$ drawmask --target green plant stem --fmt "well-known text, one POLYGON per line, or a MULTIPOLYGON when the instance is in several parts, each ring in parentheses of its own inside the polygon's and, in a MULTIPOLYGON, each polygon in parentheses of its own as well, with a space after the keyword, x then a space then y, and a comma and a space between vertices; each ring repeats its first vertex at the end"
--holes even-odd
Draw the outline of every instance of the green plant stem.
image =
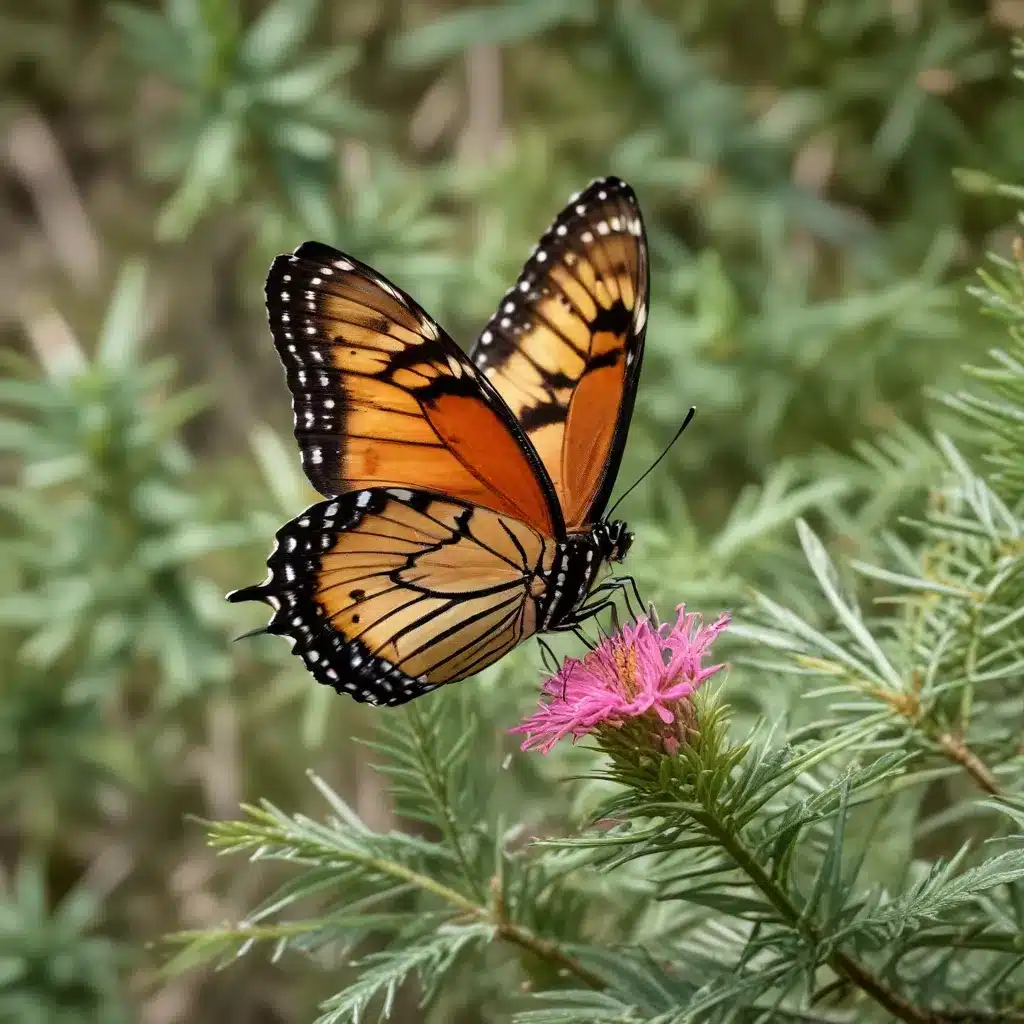
POLYGON ((986 793, 996 796, 1000 794, 1000 788, 991 772, 982 760, 967 746, 963 740, 947 732, 934 737, 936 742, 943 753, 949 758, 963 767, 978 787, 986 793))
POLYGON ((605 980, 549 940, 544 939, 513 923, 505 921, 498 924, 497 932, 502 938, 527 950, 539 958, 553 963, 575 976, 589 987, 600 991, 607 987, 605 980))
MULTIPOLYGON (((785 921, 811 944, 817 945, 820 939, 815 930, 804 918, 782 888, 764 869, 730 830, 723 827, 716 816, 710 814, 707 823, 718 841, 764 895, 785 921)), ((876 977, 859 960, 837 949, 827 959, 828 965, 840 976, 854 984, 872 999, 899 1019, 914 1024, 943 1024, 948 1018, 916 1006, 892 990, 876 977)))
POLYGON ((603 990, 608 985, 601 976, 592 971, 554 943, 537 935, 520 925, 505 919, 493 909, 476 903, 458 891, 397 863, 379 858, 348 854, 345 858, 361 863, 378 871, 406 881, 439 897, 478 921, 492 924, 498 936, 508 942, 518 946, 572 974, 589 987, 603 990))

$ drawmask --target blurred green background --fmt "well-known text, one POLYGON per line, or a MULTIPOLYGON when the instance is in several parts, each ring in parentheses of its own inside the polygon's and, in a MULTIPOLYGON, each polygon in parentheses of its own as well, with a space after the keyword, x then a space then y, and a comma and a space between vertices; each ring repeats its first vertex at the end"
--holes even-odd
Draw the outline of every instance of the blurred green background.
MULTIPOLYGON (((1024 0, 523 0, 484 7, 394 0, 171 0, 143 5, 74 0, 6 0, 0 15, 0 1021, 268 1024, 310 1019, 339 976, 297 959, 246 958, 226 971, 160 976, 160 936, 234 919, 260 896, 263 875, 217 859, 188 815, 222 819, 261 795, 293 810, 312 802, 304 770, 315 767, 378 828, 393 814, 359 737, 375 716, 315 685, 275 638, 229 642, 263 617, 223 603, 225 590, 260 580, 274 529, 311 500, 290 434, 290 403, 262 312, 263 279, 272 256, 313 237, 370 262, 419 299, 463 345, 469 343, 568 194, 606 172, 621 175, 637 190, 649 229, 654 274, 647 358, 619 488, 636 478, 695 403, 699 416, 668 460, 620 509, 639 534, 629 566, 666 617, 681 599, 709 613, 738 608, 752 585, 814 617, 817 610, 791 521, 807 515, 841 555, 871 556, 880 524, 918 502, 936 471, 936 452, 923 439, 940 411, 927 392, 957 386, 960 364, 980 358, 1002 329, 979 315, 963 286, 987 250, 1009 251, 1015 209, 991 184, 1023 177, 1024 105, 1011 73, 1011 38, 1024 30, 1024 0)), ((495 742, 534 703, 540 660, 532 643, 472 685, 493 697, 495 742)), ((560 801, 519 763, 508 784, 509 817, 557 815, 560 801)), ((738 669, 727 693, 740 708, 776 714, 790 705, 786 686, 756 686, 738 669)), ((471 1002, 446 1019, 491 1019, 471 1002)))

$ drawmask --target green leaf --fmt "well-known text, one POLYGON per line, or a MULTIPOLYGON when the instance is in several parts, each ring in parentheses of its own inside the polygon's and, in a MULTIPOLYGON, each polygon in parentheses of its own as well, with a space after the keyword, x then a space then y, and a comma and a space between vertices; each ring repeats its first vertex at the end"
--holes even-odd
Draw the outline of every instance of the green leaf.
POLYGON ((820 586, 845 627, 871 659, 880 677, 897 690, 903 689, 903 678, 886 656, 858 614, 847 602, 841 592, 835 569, 823 545, 803 519, 797 521, 798 534, 806 556, 820 586))
POLYGON ((191 161, 183 177, 182 184, 163 209, 157 223, 157 237, 164 241, 179 240, 186 236, 222 191, 232 170, 243 135, 241 125, 232 117, 220 117, 208 123, 197 140, 191 161))
POLYGON ((412 973, 418 976, 423 992, 419 1005, 425 1006, 445 973, 451 969, 460 955, 469 947, 486 943, 492 938, 492 929, 483 925, 457 927, 447 925, 440 928, 426 942, 393 948, 385 952, 370 955, 357 962, 358 978, 326 1002, 315 1024, 359 1024, 370 1004, 378 998, 382 1000, 376 1019, 383 1020, 391 1016, 398 989, 412 973))
POLYGON ((595 16, 594 0, 521 0, 517 4, 484 8, 465 8, 433 19, 428 23, 401 36, 391 45, 391 58, 401 66, 411 68, 422 67, 453 57, 474 45, 503 44, 521 41, 541 34, 566 22, 590 22, 595 16))
POLYGON ((294 56, 311 31, 320 6, 319 0, 275 0, 266 6, 244 34, 239 50, 239 59, 243 65, 262 76, 294 56))
POLYGON ((97 342, 97 361, 111 370, 123 370, 136 359, 144 325, 146 269, 140 261, 130 261, 121 268, 97 342))
POLYGON ((251 94, 254 99, 269 104, 282 107, 301 107, 306 108, 330 88, 337 78, 354 67, 358 59, 358 52, 354 47, 334 50, 318 58, 309 59, 297 68, 263 79, 251 87, 251 94))

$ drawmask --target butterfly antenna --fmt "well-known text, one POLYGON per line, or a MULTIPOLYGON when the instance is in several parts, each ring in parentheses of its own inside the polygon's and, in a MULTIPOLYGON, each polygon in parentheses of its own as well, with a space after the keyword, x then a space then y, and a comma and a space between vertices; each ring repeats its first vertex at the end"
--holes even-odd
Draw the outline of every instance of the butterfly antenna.
POLYGON ((605 519, 610 519, 615 510, 621 503, 655 468, 666 456, 690 423, 695 415, 696 407, 691 407, 688 412, 683 422, 663 451, 641 475, 616 501, 606 515, 605 519))

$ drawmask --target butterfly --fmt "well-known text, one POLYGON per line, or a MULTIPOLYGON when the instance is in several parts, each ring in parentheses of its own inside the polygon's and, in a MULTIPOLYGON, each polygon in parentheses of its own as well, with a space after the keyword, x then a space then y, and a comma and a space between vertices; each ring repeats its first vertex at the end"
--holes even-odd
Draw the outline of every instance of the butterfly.
POLYGON ((293 399, 294 431, 309 482, 325 497, 278 530, 265 582, 229 593, 229 601, 265 601, 274 611, 265 632, 287 636, 315 679, 362 702, 393 707, 489 666, 532 635, 575 628, 583 620, 612 605, 611 594, 629 577, 606 577, 612 564, 623 561, 633 540, 625 522, 603 519, 622 456, 640 375, 649 303, 648 255, 644 227, 634 190, 617 178, 607 176, 576 195, 554 221, 467 355, 411 297, 359 260, 321 243, 307 242, 274 260, 265 287, 270 327, 293 399))

